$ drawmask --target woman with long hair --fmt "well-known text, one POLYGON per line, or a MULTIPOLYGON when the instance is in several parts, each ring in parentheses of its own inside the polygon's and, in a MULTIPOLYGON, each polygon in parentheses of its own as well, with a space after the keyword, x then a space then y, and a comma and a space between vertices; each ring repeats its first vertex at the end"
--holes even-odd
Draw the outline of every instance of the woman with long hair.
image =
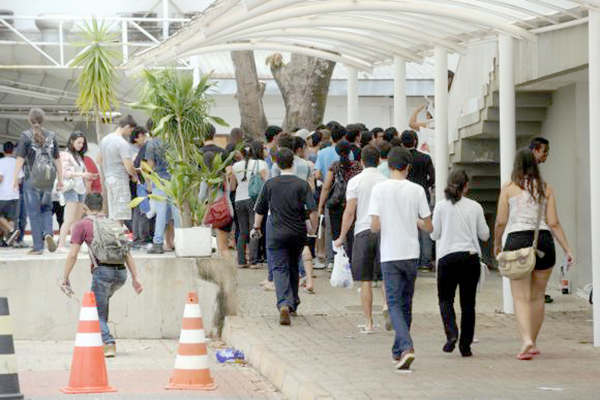
POLYGON ((473 340, 475 324, 475 316, 476 290, 480 275, 480 264, 481 250, 479 241, 487 241, 491 233, 486 223, 482 206, 477 202, 465 197, 469 190, 469 178, 464 169, 456 169, 450 173, 445 191, 445 199, 437 202, 433 215, 433 231, 430 237, 437 242, 438 293, 439 305, 447 341, 443 348, 443 352, 452 352, 458 342, 462 356, 467 357, 472 355, 471 346, 473 340), (454 298, 458 286, 460 293, 461 318, 460 339, 454 308, 454 298))
POLYGON ((254 222, 254 206, 256 198, 251 196, 249 192, 249 185, 256 175, 264 183, 267 178, 267 172, 268 168, 266 162, 262 160, 262 146, 258 146, 253 142, 246 142, 240 151, 243 159, 233 164, 233 172, 231 178, 231 187, 235 192, 235 201, 234 206, 238 219, 239 233, 236 244, 238 267, 254 267, 259 263, 258 242, 249 238, 249 234, 254 222), (247 247, 249 247, 249 260, 246 255, 247 251, 247 247))
POLYGON ((83 209, 86 192, 86 181, 91 181, 95 176, 87 171, 83 158, 87 150, 87 142, 86 138, 82 132, 74 131, 69 137, 66 150, 60 153, 64 179, 63 194, 65 202, 64 221, 60 229, 60 233, 58 245, 58 250, 62 252, 67 252, 66 248, 66 238, 72 225, 81 219, 83 215, 83 209))
POLYGON ((504 184, 500 193, 494 238, 494 252, 496 256, 502 251, 502 236, 507 234, 503 251, 509 251, 532 247, 539 214, 541 207, 541 216, 539 227, 538 249, 543 253, 543 257, 537 256, 535 267, 531 274, 521 279, 511 279, 510 281, 516 316, 522 339, 522 346, 516 357, 520 360, 529 360, 541 352, 535 344, 543 322, 546 286, 556 260, 553 235, 563 249, 568 265, 573 263, 572 252, 558 217, 555 197, 553 188, 544 182, 531 150, 524 148, 517 152, 510 182, 504 184))

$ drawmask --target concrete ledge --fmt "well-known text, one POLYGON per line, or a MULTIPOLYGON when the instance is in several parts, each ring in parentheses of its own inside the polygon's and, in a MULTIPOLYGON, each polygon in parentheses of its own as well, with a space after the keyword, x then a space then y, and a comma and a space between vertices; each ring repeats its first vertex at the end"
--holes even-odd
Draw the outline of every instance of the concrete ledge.
POLYGON ((333 395, 323 388, 316 382, 297 370, 293 365, 283 360, 272 351, 262 340, 247 332, 245 321, 241 317, 227 316, 222 332, 222 339, 234 347, 243 350, 247 361, 283 393, 289 400, 325 400, 334 399, 333 395))

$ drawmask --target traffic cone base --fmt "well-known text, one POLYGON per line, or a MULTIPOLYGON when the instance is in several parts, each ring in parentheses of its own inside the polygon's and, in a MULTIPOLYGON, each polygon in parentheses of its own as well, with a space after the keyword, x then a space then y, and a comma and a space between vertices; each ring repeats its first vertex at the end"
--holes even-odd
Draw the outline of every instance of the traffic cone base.
POLYGON ((20 400, 24 399, 24 395, 20 392, 20 388, 18 374, 17 360, 15 354, 12 332, 12 327, 8 302, 8 298, 4 297, 0 297, 0 399, 13 400, 20 400))

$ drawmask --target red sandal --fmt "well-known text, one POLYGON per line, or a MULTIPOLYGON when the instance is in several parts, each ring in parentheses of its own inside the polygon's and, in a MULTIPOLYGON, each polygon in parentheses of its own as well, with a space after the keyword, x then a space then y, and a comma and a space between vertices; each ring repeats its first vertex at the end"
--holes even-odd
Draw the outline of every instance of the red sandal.
POLYGON ((533 355, 530 353, 519 353, 516 355, 516 359, 521 360, 531 360, 533 359, 533 355))

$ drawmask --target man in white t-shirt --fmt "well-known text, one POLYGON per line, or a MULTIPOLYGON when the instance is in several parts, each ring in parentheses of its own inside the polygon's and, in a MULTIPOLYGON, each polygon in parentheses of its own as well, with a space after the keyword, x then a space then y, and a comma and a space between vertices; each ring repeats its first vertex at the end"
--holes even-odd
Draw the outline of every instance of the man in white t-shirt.
POLYGON ((410 334, 410 328, 412 317, 412 301, 417 273, 417 264, 420 252, 419 241, 419 229, 432 232, 431 213, 423 187, 407 180, 412 161, 412 154, 404 148, 394 147, 388 155, 388 166, 391 172, 390 179, 375 186, 372 191, 369 208, 369 215, 371 215, 371 232, 381 232, 380 254, 381 265, 390 317, 396 334, 392 350, 393 359, 397 362, 396 369, 408 370, 415 358, 413 343, 410 334))
POLYGON ((371 217, 368 213, 371 194, 374 186, 388 179, 377 169, 380 153, 376 147, 369 145, 361 150, 361 163, 363 167, 363 171, 348 181, 346 192, 346 205, 343 216, 340 236, 335 242, 336 249, 343 245, 354 222, 354 236, 352 246, 352 257, 351 262, 354 280, 361 283, 360 293, 365 319, 365 325, 361 332, 368 333, 373 333, 372 305, 373 301, 372 282, 381 280, 381 268, 379 260, 379 232, 370 231, 371 217))
MULTIPOLYGON (((9 247, 19 235, 20 231, 16 228, 15 223, 19 210, 19 190, 15 190, 13 181, 15 173, 16 163, 16 159, 13 154, 14 146, 13 142, 6 142, 3 147, 5 157, 0 160, 0 229, 5 233, 5 242, 9 247)), ((20 171, 18 177, 23 178, 23 172, 20 171)))

